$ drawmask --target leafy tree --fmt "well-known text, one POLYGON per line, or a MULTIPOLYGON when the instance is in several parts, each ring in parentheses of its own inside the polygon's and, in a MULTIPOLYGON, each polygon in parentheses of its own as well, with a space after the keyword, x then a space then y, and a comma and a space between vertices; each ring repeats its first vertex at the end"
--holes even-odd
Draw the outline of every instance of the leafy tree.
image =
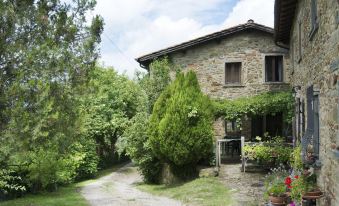
POLYGON ((143 111, 146 107, 145 102, 145 96, 138 85, 124 76, 118 75, 117 72, 110 68, 101 68, 97 67, 91 74, 92 79, 89 84, 89 90, 85 102, 85 110, 88 115, 85 122, 86 128, 86 135, 95 141, 97 146, 97 151, 100 158, 101 166, 105 167, 117 161, 117 156, 115 146, 117 140, 124 132, 129 125, 130 119, 134 117, 139 111, 143 111))
POLYGON ((144 182, 155 183, 159 182, 159 178, 161 170, 161 165, 159 159, 155 157, 153 153, 149 142, 149 138, 147 134, 149 114, 145 112, 140 112, 133 118, 129 126, 124 133, 117 143, 119 149, 119 153, 125 152, 138 166, 140 171, 144 178, 144 182))
POLYGON ((140 72, 139 75, 139 83, 147 94, 148 102, 148 107, 149 111, 147 112, 151 113, 153 108, 153 106, 163 90, 167 87, 171 80, 170 75, 170 71, 174 71, 173 65, 171 65, 167 57, 153 61, 150 65, 150 70, 148 74, 140 76, 140 72))
POLYGON ((170 81, 170 73, 173 69, 167 58, 155 60, 150 67, 150 73, 145 75, 139 74, 137 81, 143 92, 141 92, 145 98, 141 101, 141 105, 147 105, 147 107, 140 107, 140 109, 133 119, 128 124, 127 128, 121 137, 118 139, 117 146, 120 154, 125 152, 137 165, 146 182, 157 183, 159 180, 161 169, 161 163, 158 157, 152 151, 147 132, 149 121, 149 117, 155 102, 162 92, 168 85, 170 81))
POLYGON ((176 80, 166 88, 154 105, 153 112, 150 118, 149 134, 151 147, 154 153, 163 161, 168 163, 174 168, 178 169, 182 168, 181 174, 184 176, 188 168, 192 168, 203 158, 209 155, 212 149, 213 141, 212 119, 213 115, 210 99, 202 93, 199 86, 197 78, 194 72, 190 71, 186 75, 182 74, 177 75, 176 80))
POLYGON ((73 145, 81 136, 83 129, 82 115, 79 107, 82 91, 88 80, 88 75, 94 66, 98 55, 98 45, 103 28, 103 22, 101 16, 95 16, 90 24, 85 19, 86 12, 93 9, 95 4, 93 0, 87 1, 83 0, 64 3, 58 0, 47 0, 7 1, 1 0, 0 5, 0 140, 0 164, 3 169, 8 171, 10 167, 21 169, 15 169, 17 173, 24 174, 23 170, 28 172, 27 176, 36 190, 53 187, 57 184, 70 182, 74 177, 77 165, 73 161, 75 157, 71 150, 73 145))

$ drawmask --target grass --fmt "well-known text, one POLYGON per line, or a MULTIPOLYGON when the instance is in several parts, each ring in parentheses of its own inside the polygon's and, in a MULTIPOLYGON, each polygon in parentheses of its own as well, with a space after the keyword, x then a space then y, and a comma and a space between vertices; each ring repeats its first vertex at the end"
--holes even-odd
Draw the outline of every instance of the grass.
POLYGON ((167 185, 155 185, 141 184, 136 187, 143 191, 151 193, 155 195, 164 196, 175 199, 179 200, 184 203, 191 205, 216 206, 224 206, 231 205, 233 202, 231 197, 231 193, 218 179, 213 177, 207 178, 200 178, 183 184, 166 186, 167 185))
POLYGON ((94 179, 87 180, 69 185, 64 187, 60 187, 57 192, 42 192, 38 194, 28 194, 21 198, 16 199, 3 202, 0 202, 0 206, 76 206, 87 206, 89 205, 85 199, 81 195, 78 191, 80 187, 85 186, 95 181, 99 178, 107 175, 115 171, 126 163, 122 164, 119 164, 107 169, 99 171, 94 179))
POLYGON ((35 195, 31 194, 25 196, 21 198, 16 199, 3 202, 0 202, 0 206, 75 206, 73 205, 82 206, 87 206, 89 205, 86 201, 81 195, 81 194, 77 192, 77 188, 76 184, 73 184, 66 187, 60 187, 58 191, 49 193, 48 192, 40 193, 35 195))

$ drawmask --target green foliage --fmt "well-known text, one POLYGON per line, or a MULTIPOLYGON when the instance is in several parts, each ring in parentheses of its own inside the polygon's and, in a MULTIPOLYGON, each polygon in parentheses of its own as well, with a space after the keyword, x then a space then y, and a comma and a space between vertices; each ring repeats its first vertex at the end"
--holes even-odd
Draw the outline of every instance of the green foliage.
POLYGON ((72 181, 76 175, 76 171, 79 166, 79 160, 81 156, 70 147, 78 142, 84 130, 83 119, 84 115, 80 108, 83 91, 89 79, 89 75, 95 64, 98 54, 98 47, 103 27, 103 22, 100 16, 95 16, 91 22, 86 22, 86 15, 88 11, 93 9, 96 1, 76 1, 68 3, 52 0, 39 0, 35 1, 0 1, 0 32, 0 150, 0 162, 1 168, 15 170, 9 174, 16 174, 27 182, 28 190, 34 190, 55 188, 57 184, 64 184, 72 181))
POLYGON ((260 116, 270 114, 274 114, 282 112, 284 115, 284 122, 290 123, 294 114, 294 100, 291 92, 279 92, 275 93, 270 92, 262 94, 251 97, 240 98, 233 100, 220 100, 214 101, 214 106, 216 111, 215 114, 216 117, 223 117, 227 120, 236 120, 240 125, 241 119, 244 115, 253 116, 259 115, 260 116))
POLYGON ((95 176, 98 170, 99 157, 96 152, 96 146, 95 140, 88 138, 82 138, 81 141, 77 142, 71 146, 71 150, 73 151, 73 155, 77 158, 76 179, 79 180, 87 178, 91 178, 95 176))
POLYGON ((306 189, 306 186, 305 181, 303 176, 302 176, 297 179, 296 179, 292 182, 291 187, 292 187, 290 193, 291 199, 295 201, 296 202, 301 202, 303 193, 305 193, 306 189))
POLYGON ((89 139, 93 139, 96 143, 97 150, 100 157, 100 162, 102 167, 108 166, 119 160, 116 153, 115 144, 118 138, 122 136, 124 132, 130 125, 129 121, 140 111, 145 110, 146 106, 145 104, 146 98, 140 87, 126 77, 117 74, 117 72, 110 68, 101 68, 97 67, 91 74, 91 80, 89 83, 89 90, 84 101, 84 107, 83 109, 87 115, 85 122, 86 130, 84 135, 87 135, 89 139))
POLYGON ((246 145, 245 144, 244 149, 246 156, 249 160, 255 160, 260 164, 266 165, 270 165, 273 163, 276 165, 290 163, 290 156, 293 151, 293 148, 292 148, 280 141, 281 137, 275 137, 274 136, 273 141, 265 142, 261 142, 255 143, 251 145, 246 145), (279 139, 276 142, 275 139, 279 139))
POLYGON ((302 175, 298 178, 293 180, 291 186, 291 197, 294 201, 299 202, 301 202, 303 195, 307 192, 313 191, 317 188, 316 181, 316 175, 314 174, 310 175, 307 176, 303 175, 302 175))
POLYGON ((66 187, 61 187, 57 190, 59 191, 49 192, 41 192, 37 194, 29 194, 23 197, 17 198, 17 199, 0 202, 0 206, 76 206, 89 206, 89 204, 80 193, 77 185, 72 184, 66 187))
POLYGON ((149 113, 151 113, 153 109, 153 106, 163 90, 165 89, 170 82, 171 81, 170 76, 170 71, 173 71, 173 65, 170 64, 168 58, 167 57, 153 61, 150 65, 150 72, 144 76, 140 77, 139 75, 139 83, 142 87, 146 93, 148 100, 148 105, 149 113))
POLYGON ((26 191, 26 187, 22 179, 19 175, 15 174, 15 172, 14 170, 6 169, 0 169, 0 198, 1 200, 3 195, 4 196, 10 194, 14 194, 19 193, 19 194, 26 191))
POLYGON ((28 175, 29 179, 32 183, 32 190, 37 191, 43 189, 55 190, 58 184, 66 184, 72 181, 76 174, 77 163, 76 159, 78 157, 71 155, 62 155, 58 154, 56 150, 52 148, 46 150, 38 149, 34 151, 30 152, 29 156, 32 163, 28 167, 29 174, 28 175))
POLYGON ((146 182, 154 183, 158 184, 161 170, 161 164, 159 158, 156 157, 151 148, 147 131, 149 124, 149 116, 154 104, 154 103, 161 93, 167 86, 170 81, 170 74, 171 66, 167 58, 156 60, 150 65, 150 73, 143 76, 138 75, 138 79, 137 81, 142 91, 139 91, 140 99, 137 114, 129 121, 123 134, 117 141, 116 145, 120 154, 126 153, 138 166, 139 170, 143 176, 146 182))
POLYGON ((301 170, 303 169, 303 165, 301 151, 302 153, 301 149, 301 145, 298 145, 298 146, 294 148, 293 152, 291 154, 290 160, 291 158, 291 164, 292 168, 296 171, 301 170))
POLYGON ((185 167, 189 165, 194 168, 198 161, 207 156, 210 152, 213 144, 212 117, 212 112, 211 103, 208 97, 201 93, 197 78, 194 72, 190 71, 186 75, 182 74, 178 74, 175 81, 166 88, 155 103, 152 114, 150 118, 150 124, 148 132, 152 149, 159 158, 173 166, 178 166, 185 167))
POLYGON ((132 118, 130 126, 126 130, 123 135, 123 137, 118 139, 117 146, 120 153, 126 152, 126 153, 138 166, 139 171, 140 171, 144 178, 145 182, 155 183, 159 182, 159 178, 161 170, 160 160, 154 155, 151 149, 149 142, 149 138, 147 134, 147 130, 149 123, 149 115, 145 112, 140 112, 133 118, 132 118))
POLYGON ((207 178, 198 178, 194 180, 176 185, 148 185, 144 184, 138 185, 138 189, 160 196, 165 196, 171 198, 176 199, 188 205, 218 206, 227 206, 236 204, 234 199, 233 201, 232 194, 233 194, 218 178, 212 177, 207 178))
POLYGON ((268 197, 269 195, 278 196, 282 196, 286 191, 285 178, 289 176, 289 175, 288 171, 287 171, 281 167, 278 167, 278 168, 271 169, 273 170, 267 175, 266 175, 264 184, 265 188, 265 197, 268 197))

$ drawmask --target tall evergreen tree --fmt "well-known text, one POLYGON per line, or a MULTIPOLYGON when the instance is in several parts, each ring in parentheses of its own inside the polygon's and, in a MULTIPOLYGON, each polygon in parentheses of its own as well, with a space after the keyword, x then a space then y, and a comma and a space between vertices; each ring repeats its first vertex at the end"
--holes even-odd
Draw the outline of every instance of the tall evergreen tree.
POLYGON ((213 117, 211 103, 208 97, 203 94, 200 89, 197 78, 194 72, 190 71, 186 75, 182 74, 177 75, 176 79, 160 96, 156 102, 150 120, 149 134, 151 146, 154 152, 160 159, 176 168, 193 168, 202 159, 208 156, 211 151, 213 142, 212 117, 213 117))

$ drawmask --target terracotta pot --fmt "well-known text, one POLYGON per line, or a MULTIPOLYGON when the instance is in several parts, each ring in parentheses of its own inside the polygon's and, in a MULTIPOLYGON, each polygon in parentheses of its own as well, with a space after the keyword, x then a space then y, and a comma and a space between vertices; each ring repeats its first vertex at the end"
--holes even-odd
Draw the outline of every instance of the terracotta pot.
POLYGON ((319 188, 306 192, 307 193, 303 194, 303 199, 317 199, 324 194, 322 192, 319 188))
POLYGON ((285 194, 282 195, 277 197, 278 196, 274 196, 270 195, 269 198, 271 202, 272 205, 275 206, 285 206, 287 203, 287 195, 285 194))

